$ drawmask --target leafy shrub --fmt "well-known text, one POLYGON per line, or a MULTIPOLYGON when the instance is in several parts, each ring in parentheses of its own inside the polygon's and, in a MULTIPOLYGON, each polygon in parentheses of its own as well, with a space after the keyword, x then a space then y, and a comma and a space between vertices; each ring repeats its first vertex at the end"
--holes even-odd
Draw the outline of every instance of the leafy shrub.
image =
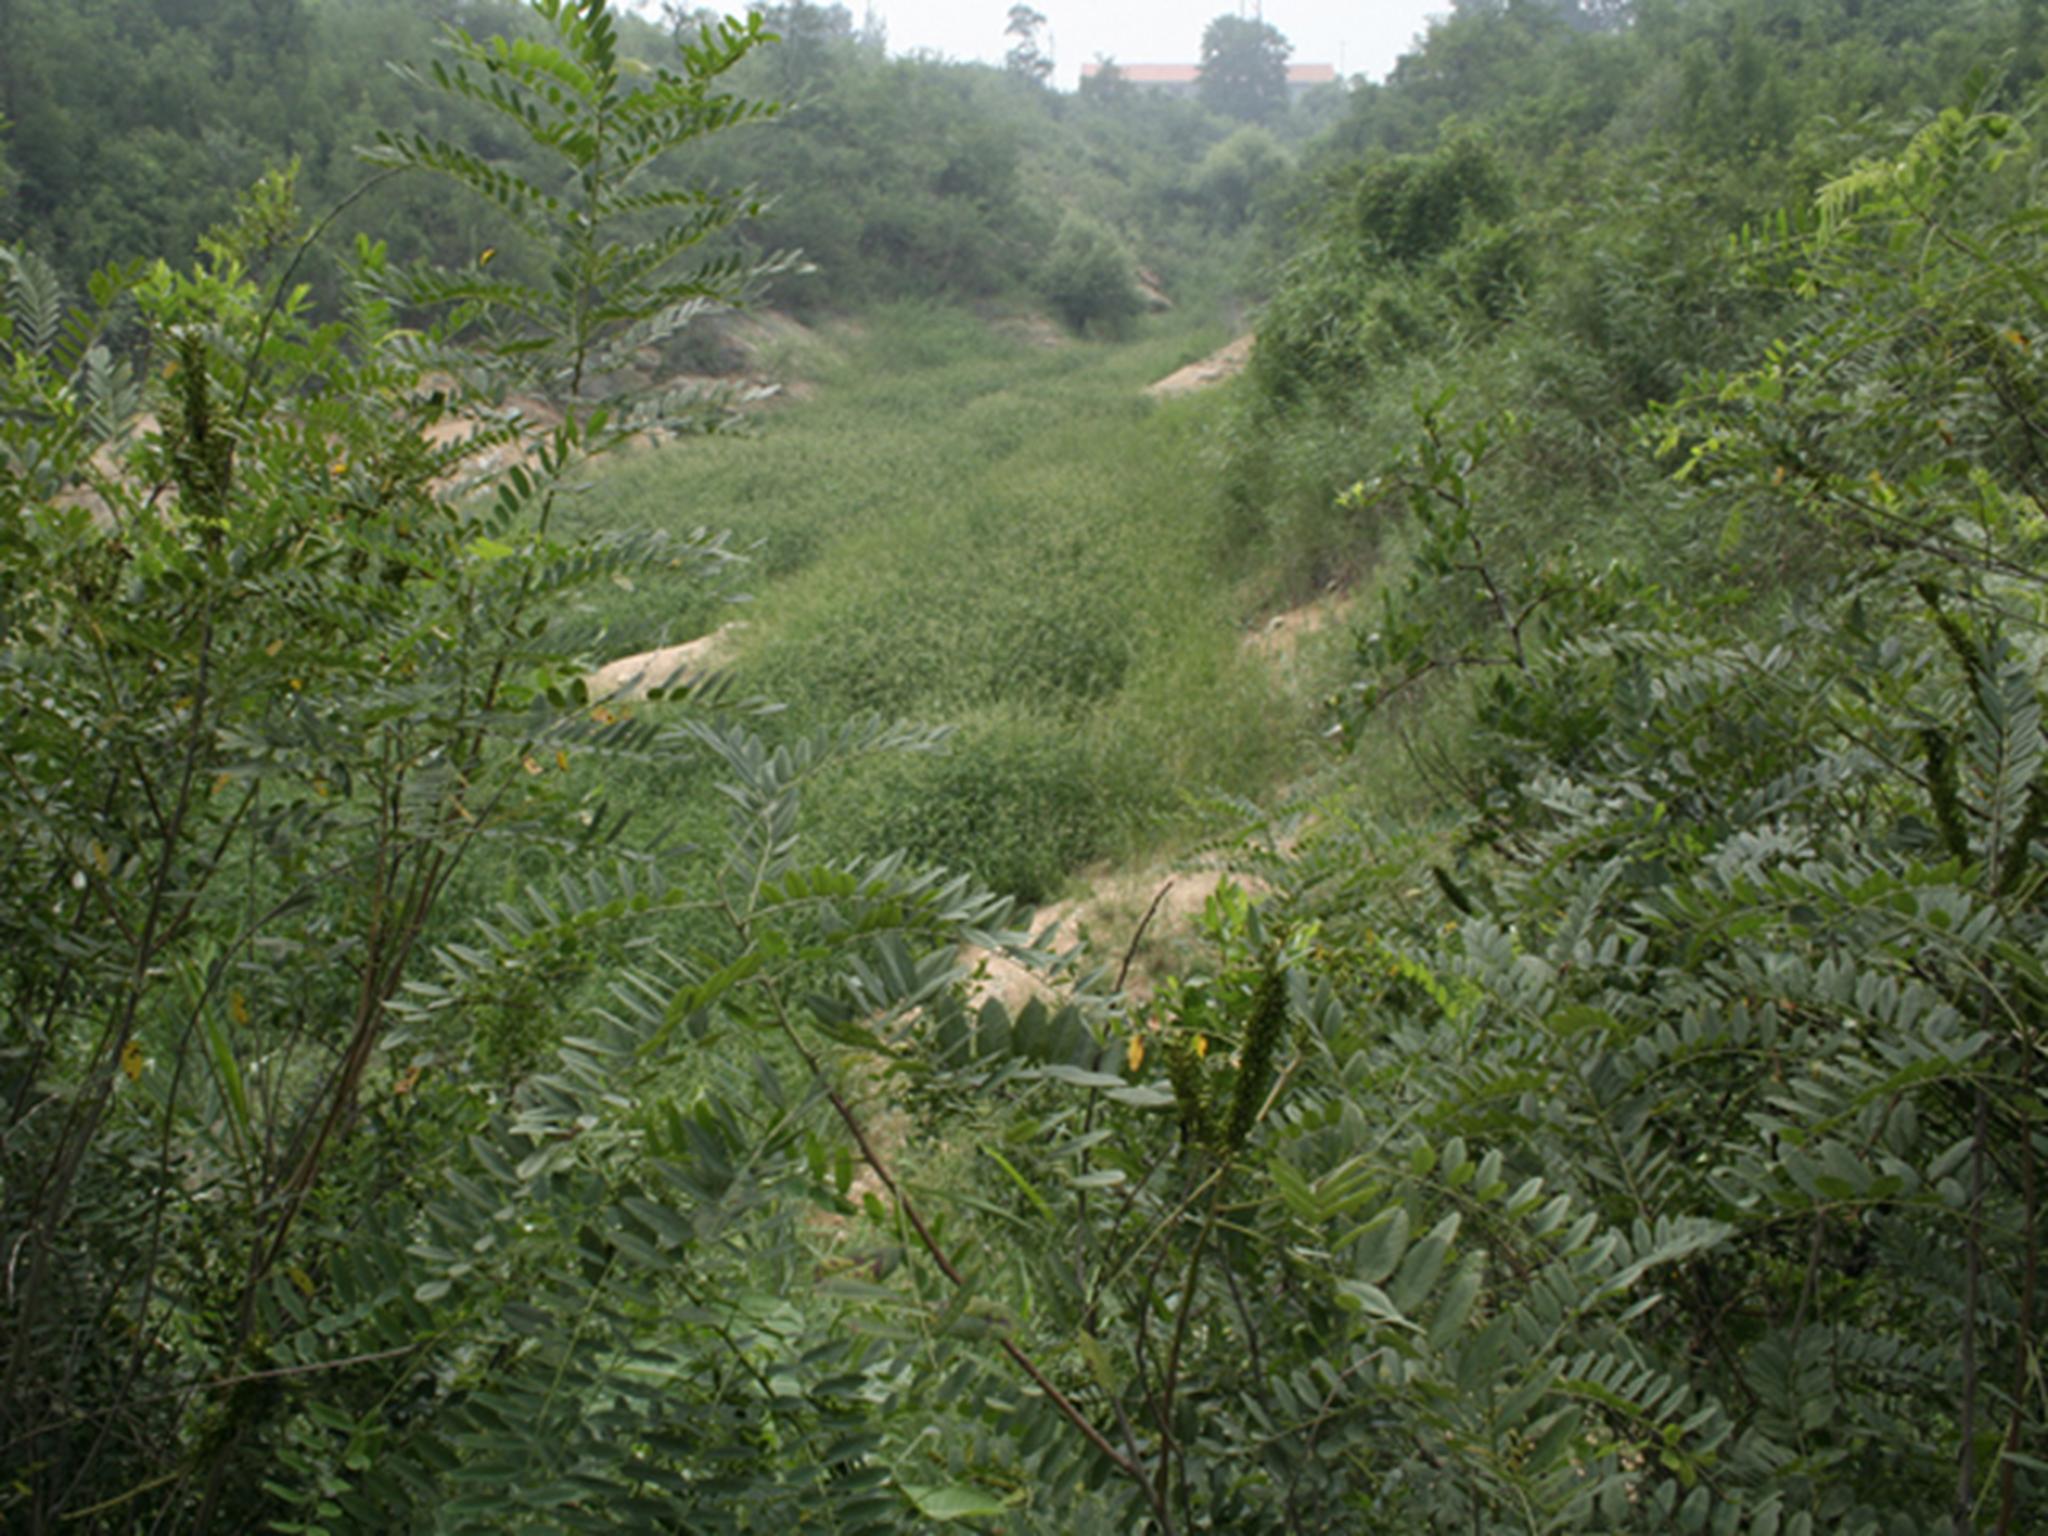
POLYGON ((1038 271, 1035 286, 1061 319, 1077 332, 1115 336, 1123 334, 1143 308, 1135 264, 1127 248, 1110 228, 1098 220, 1076 213, 1066 217, 1038 271))
POLYGON ((1213 227, 1226 233, 1238 229, 1255 218, 1286 179, 1291 169, 1291 156, 1268 129, 1248 123, 1209 150, 1193 174, 1193 189, 1213 227))
MULTIPOLYGON (((789 1522, 828 1478, 869 1506, 840 1523, 870 1530, 914 1506, 845 1436, 877 1421, 859 1380, 879 1360, 777 1317, 742 1346, 732 1317, 683 1318, 703 1295, 739 1296, 714 1230, 763 1209, 758 1259, 777 1246, 773 1188, 805 1183, 844 1210, 812 1131, 789 1119, 763 1146, 739 1150, 759 1108, 790 1099, 784 1064, 760 1057, 715 1111, 688 1096, 729 1069, 712 1046, 732 1022, 768 1023, 783 988, 845 995, 852 965, 880 964, 914 993, 942 979, 960 931, 1001 919, 1002 905, 957 881, 801 866, 791 834, 802 784, 826 756, 920 744, 918 735, 862 726, 768 745, 701 694, 666 705, 668 731, 587 699, 558 624, 570 593, 651 566, 716 567, 717 539, 562 538, 555 517, 593 455, 689 414, 603 388, 618 360, 746 281, 744 265, 679 263, 740 201, 634 185, 665 148, 752 114, 718 80, 761 40, 760 19, 716 27, 660 72, 629 72, 606 4, 535 2, 541 37, 502 49, 458 35, 440 83, 517 121, 584 189, 573 221, 544 189, 421 133, 384 141, 386 162, 444 172, 555 242, 546 291, 504 273, 398 272, 374 243, 359 246, 337 325, 315 324, 292 276, 252 277, 275 246, 300 247, 287 175, 267 179, 194 270, 113 269, 74 312, 44 262, 10 249, 0 263, 0 709, 7 735, 1 786, 1 1183, 14 1273, 0 1318, 0 1436, 10 1448, 0 1519, 17 1528, 499 1531, 555 1521, 568 1504, 607 1524, 789 1522), (682 881, 563 789, 580 759, 621 754, 719 777, 731 812, 720 848, 682 881), (450 909, 466 866, 542 847, 565 878, 517 892, 474 926, 450 909), (728 1349, 758 1362, 767 1337, 805 1381, 791 1413, 721 1374, 728 1349), (531 439, 467 378, 558 399, 561 424, 531 439), (661 917, 687 924, 694 958, 678 967, 615 935, 661 917), (611 995, 570 1046, 557 1011, 600 963, 611 995), (531 462, 482 473, 473 456, 525 438, 531 462), (689 217, 638 242, 618 230, 680 203, 689 217), (774 1445, 821 1457, 789 1483, 774 1445)), ((788 1292, 808 1268, 788 1241, 751 1279, 788 1292)))
POLYGON ((1410 752, 1439 792, 1431 814, 1403 827, 1334 811, 1291 855, 1250 858, 1270 897, 1221 888, 1203 915, 1213 963, 1080 1034, 996 1009, 928 1021, 929 1088, 974 1104, 1007 1092, 1016 1110, 980 1134, 997 1194, 984 1231, 1008 1235, 1042 1337, 1078 1339, 1063 1387, 1087 1405, 1130 1521, 1161 1529, 1785 1533, 2033 1530, 2048 1511, 2038 1392, 2042 1005, 2048 998, 2048 711, 2039 636, 2048 617, 2042 459, 2025 446, 2048 380, 2037 354, 2043 227, 2016 191, 2040 171, 2012 120, 1956 114, 1828 186, 1790 254, 1810 304, 1751 368, 1702 379, 1660 422, 1666 453, 1745 542, 1741 519, 1770 513, 1839 560, 1801 601, 1741 628, 1725 588, 1671 598, 1625 571, 1590 571, 1564 550, 1511 550, 1519 506, 1490 498, 1501 433, 1425 417, 1425 435, 1391 481, 1417 519, 1411 606, 1363 658, 1373 729, 1402 731, 1396 691, 1465 676, 1481 732, 1463 753, 1410 752))

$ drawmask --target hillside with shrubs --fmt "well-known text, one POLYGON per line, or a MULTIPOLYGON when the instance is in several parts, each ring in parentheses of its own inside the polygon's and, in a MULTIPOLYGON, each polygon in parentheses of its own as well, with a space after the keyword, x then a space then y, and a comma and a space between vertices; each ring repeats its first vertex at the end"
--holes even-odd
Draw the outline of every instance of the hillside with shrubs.
POLYGON ((1007 68, 899 56, 841 6, 619 14, 602 0, 14 2, 0 31, 0 1527, 28 1532, 976 1531, 2020 1536, 2048 1524, 2040 1269, 2048 988, 2048 308, 2040 0, 1458 0, 1386 77, 1280 107, 1213 74, 1205 100, 1048 87, 1025 6, 1007 68), (1169 399, 1145 388, 1250 329, 1243 376, 1169 399), (685 657, 624 693, 594 680, 625 655, 685 657))

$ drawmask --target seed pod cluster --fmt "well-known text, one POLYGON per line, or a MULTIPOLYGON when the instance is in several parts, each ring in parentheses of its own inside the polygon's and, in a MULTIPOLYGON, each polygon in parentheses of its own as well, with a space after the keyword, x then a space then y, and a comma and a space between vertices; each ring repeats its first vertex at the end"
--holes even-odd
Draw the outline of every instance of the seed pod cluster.
POLYGON ((182 505, 193 517, 217 517, 223 514, 233 475, 234 442, 231 434, 215 422, 203 340, 190 330, 179 337, 179 395, 180 419, 176 427, 172 460, 182 505))
POLYGON ((1287 1032, 1288 1006, 1285 970, 1275 957, 1269 956, 1255 997, 1244 1040, 1229 1118, 1224 1130, 1223 1148, 1227 1154, 1240 1149, 1251 1131, 1271 1084, 1278 1052, 1287 1032))
POLYGON ((1207 1146, 1213 1143, 1214 1131, 1210 1109, 1205 1098, 1200 1056, 1188 1036, 1177 1034, 1169 1037, 1164 1047, 1164 1061, 1179 1113, 1183 1142, 1187 1146, 1207 1146))

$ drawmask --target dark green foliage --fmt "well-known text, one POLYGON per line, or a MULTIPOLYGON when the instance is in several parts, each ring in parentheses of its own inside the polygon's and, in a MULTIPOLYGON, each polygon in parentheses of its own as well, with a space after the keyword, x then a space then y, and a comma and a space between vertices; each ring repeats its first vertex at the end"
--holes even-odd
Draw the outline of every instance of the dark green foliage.
POLYGON ((798 864, 790 837, 800 787, 829 755, 926 746, 922 735, 860 725, 770 747, 699 689, 650 722, 590 704, 559 628, 571 592, 649 565, 716 567, 720 544, 553 531, 589 460, 632 429, 631 406, 592 388, 608 350, 668 326, 728 270, 674 270, 706 225, 691 214, 640 242, 615 235, 637 166, 744 113, 715 83, 758 39, 739 25, 695 43, 674 72, 625 89, 608 8, 538 1, 546 41, 457 42, 477 75, 452 75, 571 163, 584 217, 553 218, 549 191, 416 138, 390 149, 525 217, 563 282, 394 273, 380 246, 360 244, 337 324, 317 324, 289 266, 259 286, 250 269, 298 246, 287 176, 266 181, 194 269, 107 272, 75 312, 38 258, 7 250, 0 454, 0 690, 8 738, 0 800, 5 1220, 14 1267, 0 1340, 0 1433, 11 1450, 0 1509, 10 1530, 497 1531, 580 1511, 624 1530, 675 1517, 697 1530, 787 1524, 831 1484, 842 1529, 887 1529, 910 1502, 875 1456, 866 1384, 894 1373, 876 1351, 823 1336, 777 1301, 811 1272, 784 1206, 754 1227, 745 1287, 718 1234, 785 1184, 844 1206, 819 1144, 805 1046, 714 1050, 731 1031, 839 1015, 836 998, 927 997, 947 976, 949 940, 1003 911, 975 889, 875 864, 858 873, 798 864), (560 788, 573 760, 645 757, 719 778, 733 807, 724 853, 678 883, 659 860, 608 841, 606 810, 560 788), (551 385, 564 414, 523 465, 490 475, 465 460, 520 436, 521 423, 427 363, 551 385), (563 873, 472 923, 452 902, 465 865, 541 849, 563 873), (594 965, 621 991, 572 1035, 555 1019, 514 1039, 504 1011, 551 1007, 594 965), (687 958, 621 950, 616 929, 667 920, 692 940, 687 958), (455 315, 422 328, 395 324, 394 288, 455 315), (468 441, 434 448, 424 434, 454 414, 476 424, 468 441))
MULTIPOLYGON (((725 136, 715 159, 657 173, 661 188, 773 189, 773 219, 747 222, 738 246, 756 261, 771 247, 800 249, 816 269, 778 285, 777 304, 807 312, 848 310, 880 299, 1019 295, 1072 205, 1128 226, 1161 270, 1192 261, 1216 282, 1229 265, 1210 254, 1188 184, 1195 163, 1231 125, 1189 104, 1134 100, 1075 115, 1053 91, 1019 92, 1003 73, 924 58, 892 59, 843 7, 797 4, 753 8, 778 42, 737 66, 733 89, 786 104, 777 122, 725 136)), ((427 63, 441 40, 436 14, 404 0, 265 0, 215 7, 104 0, 67 8, 20 0, 1 17, 0 110, 16 194, 0 201, 0 234, 23 239, 53 261, 71 288, 111 258, 180 257, 264 169, 298 158, 302 201, 324 211, 356 193, 361 174, 352 149, 383 131, 417 135, 526 177, 547 174, 543 155, 487 103, 438 93, 384 66, 394 55, 427 63), (92 67, 40 68, 40 59, 92 60, 92 67)), ((402 263, 423 257, 457 270, 492 250, 496 272, 544 281, 546 262, 520 232, 492 224, 488 205, 431 197, 422 181, 398 179, 363 194, 339 218, 340 234, 371 233, 402 263)), ((678 13, 667 30, 622 12, 615 44, 635 67, 660 64, 674 37, 714 36, 716 13, 678 13)), ((508 0, 477 0, 460 8, 463 25, 480 38, 530 35, 534 23, 508 0)), ((307 267, 323 303, 337 274, 323 251, 307 267)))
POLYGON ((1279 276, 1279 286, 1260 327, 1255 371, 1263 390, 1277 402, 1339 401, 1359 394, 1376 372, 1406 357, 1449 349, 1470 327, 1503 320, 1520 308, 1535 277, 1526 235, 1502 224, 1514 211, 1507 173, 1493 154, 1474 140, 1461 139, 1431 154, 1370 162, 1337 178, 1310 234, 1279 276))
MULTIPOLYGON (((372 0, 350 5, 254 0, 218 5, 184 5, 154 0, 93 0, 77 6, 18 0, 0 19, 0 111, 11 119, 19 187, 0 218, 5 233, 41 248, 74 285, 106 261, 146 255, 180 259, 209 225, 227 216, 236 195, 265 169, 297 154, 303 162, 302 193, 314 207, 330 207, 361 178, 349 150, 381 122, 432 123, 439 113, 380 68, 395 53, 424 53, 436 35, 436 22, 416 6, 372 0)), ((381 233, 407 255, 431 253, 457 262, 473 254, 447 215, 402 198, 381 204, 381 233)), ((517 7, 489 3, 470 8, 473 23, 494 30, 517 24, 517 7)))
POLYGON ((1216 17, 1206 27, 1202 38, 1199 87, 1202 103, 1222 115, 1248 122, 1270 122, 1283 115, 1287 105, 1287 60, 1292 50, 1284 35, 1266 22, 1228 14, 1216 17))
POLYGON ((1075 331, 1115 337, 1125 332, 1142 308, 1134 260, 1114 231, 1096 219, 1071 214, 1063 223, 1036 276, 1037 288, 1049 306, 1075 331))
POLYGON ((1194 189, 1215 227, 1225 232, 1237 230, 1266 209, 1285 182, 1290 166, 1289 155, 1271 133, 1255 125, 1247 125, 1211 149, 1195 172, 1194 189))
POLYGON ((1046 26, 1046 17, 1027 4, 1019 3, 1010 7, 1003 35, 1015 39, 1006 53, 1004 61, 1006 70, 1033 85, 1043 86, 1049 81, 1055 62, 1040 46, 1040 34, 1046 26))
POLYGON ((1331 237, 1355 243, 1369 259, 1413 268, 1444 253, 1475 225, 1501 220, 1513 209, 1506 173, 1494 157, 1477 142, 1463 138, 1425 159, 1398 159, 1367 168, 1337 194, 1343 206, 1328 232, 1331 237))

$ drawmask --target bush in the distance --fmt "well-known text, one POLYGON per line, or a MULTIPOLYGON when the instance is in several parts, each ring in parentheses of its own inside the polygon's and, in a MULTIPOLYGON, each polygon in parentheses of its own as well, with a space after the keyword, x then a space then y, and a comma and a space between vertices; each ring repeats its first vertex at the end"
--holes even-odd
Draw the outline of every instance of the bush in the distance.
POLYGON ((1125 333, 1143 306, 1134 259, 1117 235, 1103 222, 1077 213, 1065 219, 1039 272, 1038 285, 1041 294, 1066 324, 1079 333, 1115 336, 1125 333))

